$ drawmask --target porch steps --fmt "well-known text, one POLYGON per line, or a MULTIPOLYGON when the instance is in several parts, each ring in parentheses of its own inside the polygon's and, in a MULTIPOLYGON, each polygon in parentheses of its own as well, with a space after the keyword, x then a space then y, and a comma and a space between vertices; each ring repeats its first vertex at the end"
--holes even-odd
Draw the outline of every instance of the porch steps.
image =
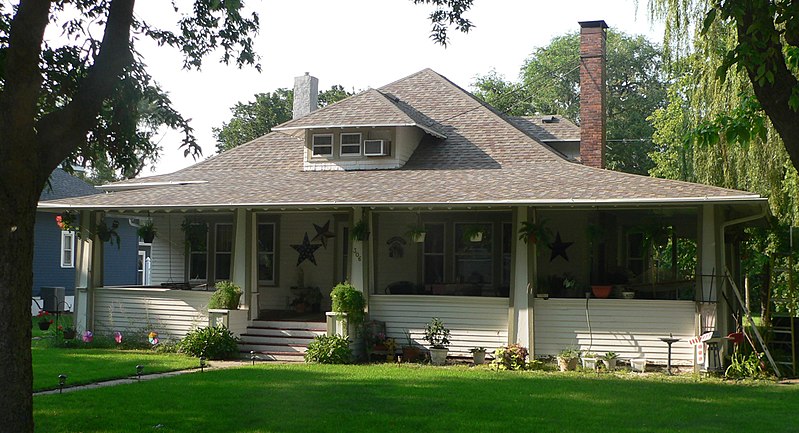
POLYGON ((242 358, 249 358, 252 351, 259 360, 290 362, 303 362, 303 356, 307 349, 308 344, 318 335, 325 335, 327 325, 323 322, 275 321, 252 321, 247 328, 246 332, 240 335, 241 340, 238 346, 242 358))

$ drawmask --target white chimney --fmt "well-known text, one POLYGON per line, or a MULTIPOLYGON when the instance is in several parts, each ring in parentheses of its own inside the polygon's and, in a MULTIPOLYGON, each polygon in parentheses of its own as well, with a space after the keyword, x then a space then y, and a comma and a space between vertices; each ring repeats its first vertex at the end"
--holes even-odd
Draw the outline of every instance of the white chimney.
POLYGON ((311 113, 318 108, 318 79, 305 72, 304 76, 295 77, 293 96, 293 119, 297 119, 311 113))

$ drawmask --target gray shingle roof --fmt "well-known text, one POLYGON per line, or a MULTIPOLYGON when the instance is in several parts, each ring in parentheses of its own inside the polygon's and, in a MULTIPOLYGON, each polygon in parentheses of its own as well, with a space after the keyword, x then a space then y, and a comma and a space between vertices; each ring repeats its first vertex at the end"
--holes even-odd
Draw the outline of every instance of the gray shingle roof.
POLYGON ((58 168, 51 173, 48 183, 40 195, 40 201, 52 200, 98 194, 103 192, 90 184, 77 177, 65 172, 62 168, 58 168))
POLYGON ((510 120, 520 128, 535 138, 541 141, 580 141, 580 128, 564 117, 557 115, 548 115, 544 116, 538 115, 536 116, 518 116, 510 117, 510 120))
MULTIPOLYGON (((386 95, 397 97, 396 103, 410 107, 433 122, 447 138, 442 140, 427 134, 403 168, 394 170, 348 171, 302 171, 304 140, 282 132, 274 132, 176 173, 118 183, 113 186, 129 186, 160 182, 201 181, 205 183, 156 186, 64 201, 59 205, 108 209, 169 207, 210 207, 377 204, 431 204, 520 203, 539 204, 700 202, 734 200, 752 201, 760 199, 756 194, 710 186, 641 176, 588 167, 571 163, 469 94, 432 70, 426 69, 369 93, 369 101, 342 101, 338 103, 354 121, 368 121, 370 103, 386 95)), ((333 110, 323 109, 315 113, 332 117, 333 110)), ((311 118, 313 114, 292 122, 311 118)))

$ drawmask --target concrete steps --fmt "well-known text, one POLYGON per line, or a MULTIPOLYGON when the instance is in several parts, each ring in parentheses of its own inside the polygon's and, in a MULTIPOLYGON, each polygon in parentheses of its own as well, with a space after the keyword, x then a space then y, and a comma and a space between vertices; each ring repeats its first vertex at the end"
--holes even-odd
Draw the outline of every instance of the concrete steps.
POLYGON ((249 358, 252 351, 258 360, 289 362, 303 362, 303 357, 308 345, 315 337, 326 333, 326 324, 322 322, 268 321, 252 321, 248 327, 246 332, 242 334, 239 349, 242 358, 249 358))

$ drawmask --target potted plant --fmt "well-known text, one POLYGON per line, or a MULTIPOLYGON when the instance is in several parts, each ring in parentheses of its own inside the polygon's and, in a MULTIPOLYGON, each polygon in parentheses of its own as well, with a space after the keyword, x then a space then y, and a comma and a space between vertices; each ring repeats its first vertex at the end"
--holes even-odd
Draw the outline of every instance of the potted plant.
POLYGON ((291 301, 290 306, 294 308, 297 313, 305 313, 309 306, 305 299, 305 294, 299 294, 291 301))
POLYGON ((119 249, 120 245, 120 237, 116 230, 117 230, 119 226, 119 222, 117 220, 113 220, 110 229, 104 220, 101 220, 95 228, 97 236, 102 242, 108 242, 113 245, 115 239, 119 249))
POLYGON ((598 355, 592 352, 586 352, 582 357, 583 368, 593 370, 597 369, 600 362, 598 355))
POLYGON ((476 243, 478 242, 482 242, 485 230, 483 227, 477 226, 469 226, 464 229, 463 233, 463 237, 464 241, 472 242, 476 243))
POLYGON ((40 330, 44 331, 48 330, 50 326, 53 322, 52 317, 50 313, 44 310, 40 310, 37 316, 38 320, 38 325, 40 330))
POLYGON ((423 226, 417 226, 411 225, 408 230, 406 234, 409 239, 413 242, 420 243, 425 242, 426 232, 423 226))
POLYGON ((404 334, 407 342, 407 344, 402 347, 403 360, 406 362, 417 362, 420 357, 421 353, 421 349, 415 345, 411 337, 409 330, 405 330, 404 334))
POLYGON ((560 371, 572 371, 576 369, 577 364, 580 355, 580 351, 574 348, 566 348, 559 352, 557 356, 557 360, 560 371))
POLYGON ((71 211, 67 211, 63 213, 56 216, 55 218, 57 225, 61 230, 66 231, 79 231, 80 228, 77 222, 78 217, 76 213, 71 211))
POLYGON ((209 301, 208 308, 211 309, 218 309, 237 310, 239 305, 240 300, 242 293, 242 289, 237 285, 229 281, 219 281, 215 283, 216 290, 212 295, 209 301))
POLYGON ((634 299, 635 297, 635 292, 634 290, 629 288, 625 288, 622 292, 622 295, 623 299, 634 299))
POLYGON ((539 240, 548 244, 551 236, 551 230, 546 227, 547 220, 543 219, 538 223, 531 221, 524 221, 521 223, 521 227, 518 232, 519 236, 519 239, 526 243, 536 244, 539 240))
POLYGON ((350 232, 351 238, 356 241, 363 241, 368 240, 369 235, 368 226, 365 219, 362 219, 356 223, 352 228, 350 232))
POLYGON ((473 361, 475 365, 481 365, 485 362, 486 350, 484 347, 475 347, 469 350, 472 353, 473 357, 473 361))
POLYGON ((62 335, 65 340, 71 340, 75 338, 76 336, 76 330, 72 327, 64 327, 62 331, 62 335))
POLYGON ((348 283, 344 282, 339 284, 334 287, 330 294, 332 302, 332 311, 338 313, 346 313, 349 322, 354 325, 358 325, 364 320, 364 311, 366 304, 364 294, 348 283))
POLYGON ((618 358, 618 354, 614 352, 607 352, 602 358, 606 366, 609 371, 614 371, 616 367, 616 365, 618 358))
POLYGON ((592 293, 595 297, 605 299, 609 297, 612 291, 613 287, 612 285, 604 285, 596 284, 591 286, 592 293))
POLYGON ((141 224, 138 228, 137 233, 144 243, 152 243, 156 236, 156 232, 153 221, 152 219, 148 219, 141 224))
POLYGON ((434 365, 444 365, 447 357, 450 333, 449 329, 445 328, 443 322, 438 318, 433 318, 425 327, 425 332, 424 339, 430 344, 431 362, 434 365))

